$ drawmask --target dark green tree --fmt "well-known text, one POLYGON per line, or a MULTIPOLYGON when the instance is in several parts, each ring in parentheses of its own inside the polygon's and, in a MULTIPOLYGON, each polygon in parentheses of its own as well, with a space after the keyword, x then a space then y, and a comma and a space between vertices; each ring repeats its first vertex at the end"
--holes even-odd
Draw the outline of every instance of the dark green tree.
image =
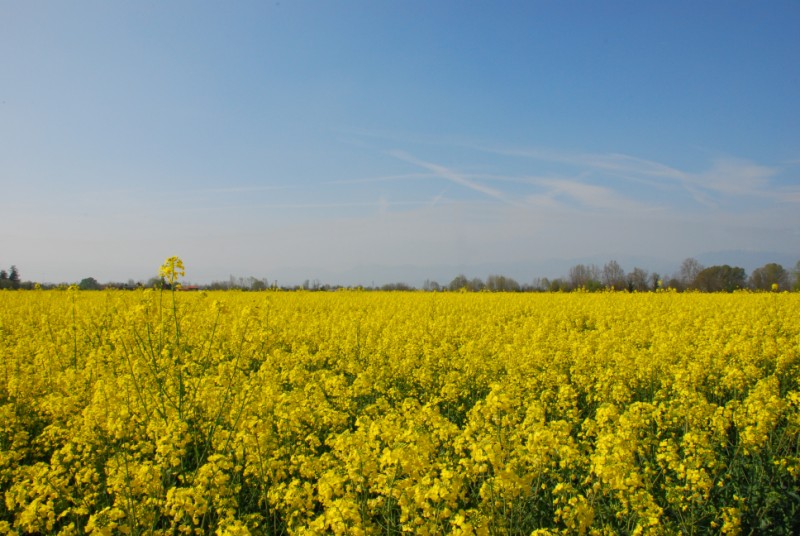
POLYGON ((83 279, 82 279, 78 285, 79 289, 84 290, 100 290, 102 287, 96 279, 92 277, 88 277, 83 279))
POLYGON ((257 279, 251 276, 250 283, 250 290, 256 291, 260 291, 264 290, 268 288, 268 284, 266 278, 262 279, 257 279))
POLYGON ((664 283, 662 279, 660 273, 654 272, 650 275, 651 289, 656 290, 661 287, 662 287, 664 283))
POLYGON ((568 291, 570 288, 568 282, 561 278, 557 278, 548 282, 547 290, 551 292, 555 292, 568 291))
POLYGON ((16 266, 12 265, 9 272, 8 279, 11 288, 18 289, 20 285, 20 276, 18 270, 16 266))
POLYGON ((697 274, 693 283, 692 288, 706 292, 729 292, 746 287, 746 274, 744 269, 740 267, 732 267, 728 265, 712 266, 704 269, 697 274))
POLYGON ((778 285, 778 290, 788 290, 789 286, 789 274, 780 264, 774 263, 769 263, 754 270, 749 278, 750 286, 755 290, 772 290, 773 285, 778 285))
POLYGON ((159 276, 155 276, 150 278, 149 278, 145 284, 145 288, 162 289, 168 290, 169 286, 164 279, 159 276))
POLYGON ((448 288, 451 291, 457 291, 462 289, 466 289, 469 285, 469 281, 464 274, 459 274, 449 283, 448 288))

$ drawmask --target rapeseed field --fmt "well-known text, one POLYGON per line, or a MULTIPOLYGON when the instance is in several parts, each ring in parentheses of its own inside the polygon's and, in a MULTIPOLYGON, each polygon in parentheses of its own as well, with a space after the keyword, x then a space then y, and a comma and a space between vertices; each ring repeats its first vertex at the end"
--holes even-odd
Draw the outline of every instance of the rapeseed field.
MULTIPOLYGON (((0 534, 623 534, 798 534, 800 524, 800 293, 679 294, 670 292, 634 293, 492 294, 488 293, 266 292, 85 291, 0 291, 0 534)), ((174 259, 161 270, 165 280, 176 285, 184 269, 174 259)))

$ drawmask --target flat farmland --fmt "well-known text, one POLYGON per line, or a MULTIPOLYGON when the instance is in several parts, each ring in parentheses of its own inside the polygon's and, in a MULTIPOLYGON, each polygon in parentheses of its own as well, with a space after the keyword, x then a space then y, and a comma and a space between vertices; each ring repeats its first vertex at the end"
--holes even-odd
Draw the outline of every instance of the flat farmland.
POLYGON ((0 291, 0 533, 19 534, 790 534, 800 533, 800 293, 590 293, 260 292, 82 291, 74 290, 0 291))

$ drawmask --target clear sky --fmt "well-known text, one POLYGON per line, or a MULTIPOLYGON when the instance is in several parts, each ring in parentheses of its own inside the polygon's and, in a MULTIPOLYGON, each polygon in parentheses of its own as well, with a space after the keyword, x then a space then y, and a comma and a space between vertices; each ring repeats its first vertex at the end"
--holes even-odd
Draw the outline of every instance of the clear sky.
POLYGON ((718 251, 765 252, 800 258, 800 2, 317 1, 27 2, 0 0, 0 269, 16 264, 24 280, 53 281, 148 279, 168 255, 183 257, 189 281, 206 282, 236 274, 292 283, 315 277, 330 283, 384 282, 386 267, 439 277, 450 269, 481 277, 488 264, 529 267, 531 280, 543 263, 587 258, 629 259, 678 264, 683 258, 718 251))

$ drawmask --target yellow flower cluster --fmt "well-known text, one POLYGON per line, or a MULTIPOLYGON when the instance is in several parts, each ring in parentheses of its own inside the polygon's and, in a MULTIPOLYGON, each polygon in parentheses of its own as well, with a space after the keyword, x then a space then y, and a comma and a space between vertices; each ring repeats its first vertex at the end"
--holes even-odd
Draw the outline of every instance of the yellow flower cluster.
POLYGON ((176 256, 173 256, 166 259, 166 260, 159 270, 159 274, 165 281, 171 285, 177 284, 180 278, 185 276, 185 268, 182 259, 176 256))
MULTIPOLYGON (((368 293, 356 292, 165 293, 157 290, 87 292, 73 291, 0 291, 0 534, 188 534, 681 534, 798 533, 800 520, 800 294, 583 293, 559 294, 368 293)), ((162 277, 174 286, 185 270, 176 257, 162 267, 162 277)))

